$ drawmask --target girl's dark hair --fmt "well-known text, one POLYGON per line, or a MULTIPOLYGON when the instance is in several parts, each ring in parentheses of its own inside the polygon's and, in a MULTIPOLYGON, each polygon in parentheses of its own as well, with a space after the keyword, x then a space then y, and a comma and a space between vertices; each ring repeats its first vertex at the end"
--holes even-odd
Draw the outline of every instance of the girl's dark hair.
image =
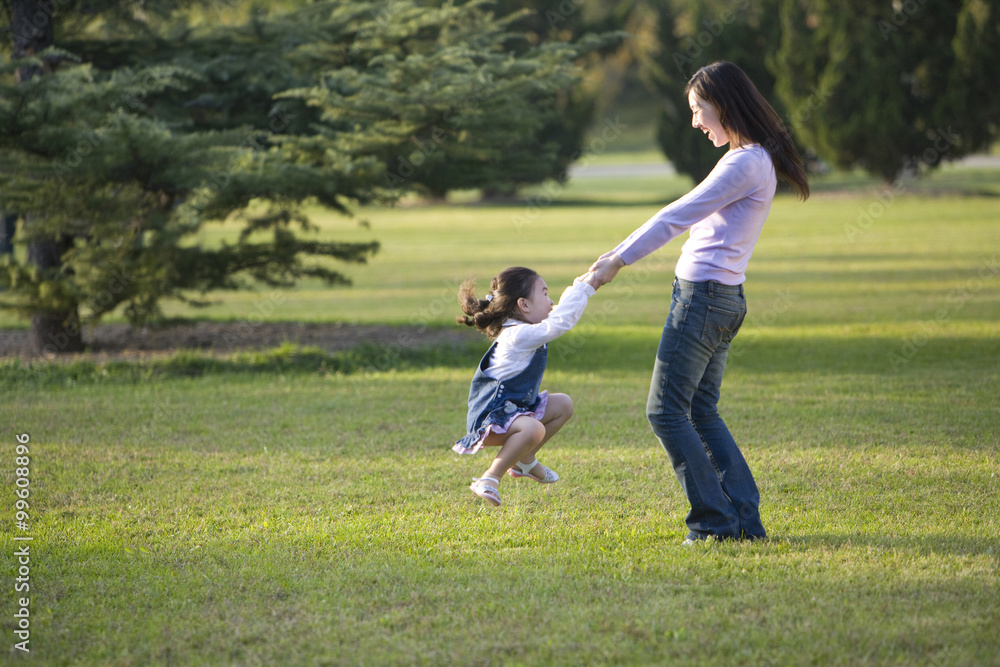
POLYGON ((518 302, 519 298, 530 298, 535 282, 540 276, 535 271, 522 267, 512 267, 506 269, 493 278, 489 292, 480 300, 474 294, 475 281, 471 280, 465 281, 460 288, 459 303, 466 316, 457 318, 458 323, 476 327, 491 339, 495 339, 501 332, 503 323, 511 318, 519 316, 518 302))
POLYGON ((744 71, 731 62, 719 61, 701 68, 692 76, 685 89, 685 94, 695 93, 698 98, 712 104, 717 110, 720 122, 730 139, 732 147, 736 147, 751 143, 759 144, 769 152, 777 175, 790 184, 803 200, 809 197, 810 189, 802 161, 782 120, 760 93, 744 71))

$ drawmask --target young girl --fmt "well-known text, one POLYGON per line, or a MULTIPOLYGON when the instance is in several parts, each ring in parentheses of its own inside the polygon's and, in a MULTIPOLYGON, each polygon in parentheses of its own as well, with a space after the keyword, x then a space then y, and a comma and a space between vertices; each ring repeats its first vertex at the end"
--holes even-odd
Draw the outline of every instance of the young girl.
POLYGON ((539 391, 546 364, 548 343, 571 329, 578 322, 595 290, 590 281, 590 274, 578 278, 564 292, 554 309, 545 281, 532 269, 512 266, 493 278, 489 292, 481 300, 474 295, 474 282, 468 281, 461 286, 459 301, 466 316, 457 318, 458 323, 474 326, 494 341, 480 362, 470 387, 466 434, 452 449, 460 454, 473 454, 484 446, 498 446, 499 451, 489 468, 469 486, 473 493, 496 506, 501 504, 498 488, 500 478, 507 472, 513 477, 527 477, 541 483, 553 483, 559 479, 557 474, 537 461, 535 454, 573 415, 573 405, 570 396, 539 391))
POLYGON ((689 530, 685 545, 709 538, 755 539, 767 536, 759 515, 759 494, 754 478, 717 408, 727 353, 747 313, 743 289, 746 269, 775 194, 777 176, 787 181, 804 200, 810 191, 800 159, 780 118, 741 69, 729 62, 718 62, 698 70, 686 86, 693 127, 703 132, 717 148, 729 144, 729 149, 706 179, 686 195, 664 208, 591 267, 597 287, 611 281, 620 269, 647 256, 683 232, 691 230, 675 269, 672 301, 657 354, 646 411, 653 431, 666 451, 691 507, 686 522, 689 530))

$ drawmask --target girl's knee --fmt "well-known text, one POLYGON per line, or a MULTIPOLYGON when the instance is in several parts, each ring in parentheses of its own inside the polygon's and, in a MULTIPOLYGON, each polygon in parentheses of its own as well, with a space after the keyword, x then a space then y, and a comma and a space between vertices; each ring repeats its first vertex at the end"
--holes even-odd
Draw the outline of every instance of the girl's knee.
POLYGON ((525 425, 525 430, 532 442, 536 443, 540 442, 544 439, 546 432, 544 424, 536 419, 531 419, 529 423, 525 425))
POLYGON ((574 413, 574 408, 572 398, 565 394, 554 394, 549 397, 549 403, 555 418, 563 416, 568 420, 574 413))
POLYGON ((509 434, 517 433, 522 434, 528 441, 536 443, 542 440, 545 435, 545 427, 543 423, 534 417, 526 415, 517 418, 514 422, 509 434))

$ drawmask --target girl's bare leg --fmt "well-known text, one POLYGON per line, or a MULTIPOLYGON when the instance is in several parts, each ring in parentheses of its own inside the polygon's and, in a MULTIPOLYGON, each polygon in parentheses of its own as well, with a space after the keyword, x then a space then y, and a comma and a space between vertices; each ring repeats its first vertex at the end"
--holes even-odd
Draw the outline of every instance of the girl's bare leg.
POLYGON ((482 477, 494 477, 500 480, 510 467, 527 456, 528 462, 533 458, 525 453, 536 451, 546 437, 547 429, 541 421, 529 416, 523 416, 515 419, 506 433, 502 434, 491 433, 484 444, 488 446, 502 443, 499 452, 482 477))
MULTIPOLYGON (((529 463, 536 459, 536 454, 544 444, 564 426, 574 414, 572 399, 566 394, 559 393, 549 395, 544 417, 540 422, 544 427, 545 435, 538 444, 529 451, 517 459, 523 463, 529 463)), ((545 474, 539 466, 531 470, 528 474, 539 479, 543 479, 545 474)))

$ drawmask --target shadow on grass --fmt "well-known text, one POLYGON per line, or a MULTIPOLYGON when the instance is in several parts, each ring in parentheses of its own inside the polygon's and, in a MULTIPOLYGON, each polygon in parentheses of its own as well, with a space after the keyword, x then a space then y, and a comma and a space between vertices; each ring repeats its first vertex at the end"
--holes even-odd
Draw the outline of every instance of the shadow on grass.
POLYGON ((947 554, 951 556, 987 556, 998 559, 996 539, 988 536, 972 536, 957 532, 953 534, 928 536, 849 534, 780 535, 770 537, 771 545, 788 544, 794 548, 803 550, 860 548, 873 551, 886 552, 903 551, 925 555, 936 554, 947 554))
POLYGON ((860 172, 834 172, 822 175, 814 175, 810 177, 810 187, 813 194, 835 194, 874 195, 888 187, 898 194, 910 193, 925 196, 962 196, 995 197, 1000 196, 997 186, 997 170, 993 167, 976 167, 941 170, 936 170, 915 178, 903 179, 890 186, 883 181, 860 172))
MULTIPOLYGON (((726 368, 750 374, 811 373, 882 375, 918 370, 947 368, 953 370, 967 368, 982 372, 985 359, 995 359, 1000 350, 1000 340, 985 338, 918 335, 907 338, 880 336, 858 337, 814 336, 805 337, 768 335, 766 339, 755 330, 746 330, 734 340, 726 368)), ((596 333, 578 341, 568 336, 567 347, 560 347, 559 340, 550 346, 549 369, 590 372, 632 370, 651 371, 658 346, 660 331, 651 329, 647 335, 624 338, 615 334, 596 333)))
MULTIPOLYGON (((836 290, 843 291, 845 285, 855 284, 865 287, 877 287, 882 292, 910 293, 924 291, 931 295, 940 293, 932 286, 951 283, 955 286, 945 295, 953 299, 978 293, 998 278, 996 248, 991 248, 949 254, 949 259, 954 265, 932 268, 925 265, 915 266, 925 259, 915 253, 906 254, 874 253, 864 255, 864 262, 870 267, 866 269, 845 265, 835 265, 830 254, 798 254, 795 259, 810 267, 819 267, 793 274, 795 287, 785 291, 793 299, 797 298, 796 292, 802 292, 806 286, 817 284, 828 290, 835 285, 836 290), (922 283, 929 285, 922 290, 912 287, 922 283), (914 268, 899 268, 908 265, 914 268)), ((767 281, 777 282, 790 279, 788 270, 764 268, 755 272, 754 280, 760 283, 767 281)), ((767 294, 754 294, 752 298, 767 298, 767 294)), ((951 301, 944 301, 944 305, 952 305, 951 301)))
POLYGON ((363 344, 344 352, 331 353, 318 348, 287 344, 271 350, 255 352, 243 352, 223 357, 209 355, 195 351, 180 351, 166 358, 99 362, 87 360, 71 361, 44 361, 24 362, 17 360, 0 364, 0 389, 70 387, 83 384, 136 383, 157 379, 189 378, 211 375, 282 374, 349 374, 445 365, 456 354, 469 366, 475 365, 476 353, 455 345, 424 349, 402 350, 370 344, 363 344))
MULTIPOLYGON (((410 349, 366 343, 347 351, 332 353, 316 348, 288 344, 268 351, 238 353, 224 358, 185 350, 166 358, 111 362, 75 361, 0 362, 0 390, 37 387, 54 387, 96 383, 134 383, 160 378, 187 378, 213 374, 350 374, 434 368, 469 369, 470 376, 487 345, 479 342, 410 349)), ((729 370, 752 375, 811 373, 882 375, 927 371, 971 371, 982 374, 984 360, 997 358, 1000 342, 989 338, 916 336, 909 339, 890 337, 759 337, 752 330, 740 335, 734 344, 728 363, 729 370)), ((652 327, 648 330, 601 330, 575 331, 550 345, 549 370, 574 373, 629 372, 651 372, 660 334, 652 327)))
POLYGON ((841 338, 834 337, 786 338, 743 341, 742 347, 734 347, 729 360, 729 366, 753 374, 786 373, 813 373, 887 375, 916 371, 948 369, 954 371, 964 368, 981 372, 983 360, 995 358, 1000 346, 996 340, 967 337, 946 337, 912 336, 908 338, 890 337, 841 338))

